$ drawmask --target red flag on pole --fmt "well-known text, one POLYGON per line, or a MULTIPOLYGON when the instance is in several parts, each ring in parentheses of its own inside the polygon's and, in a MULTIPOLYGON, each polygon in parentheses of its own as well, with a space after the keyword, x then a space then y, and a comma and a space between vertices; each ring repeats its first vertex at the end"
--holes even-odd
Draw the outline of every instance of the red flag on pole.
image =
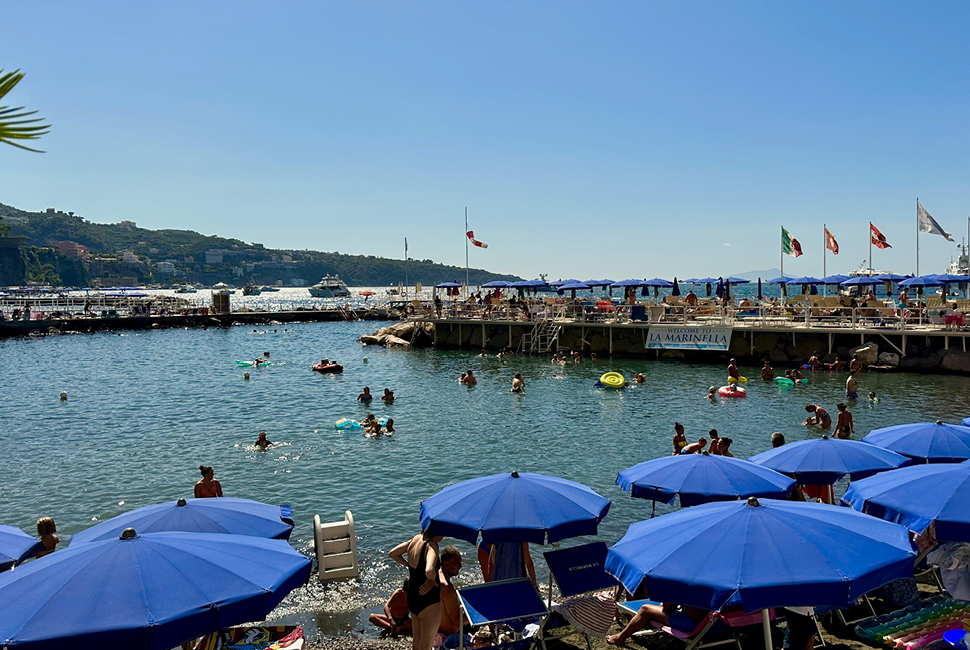
POLYGON ((870 222, 870 231, 871 243, 878 248, 883 249, 892 247, 888 242, 883 234, 870 222))
POLYGON ((487 248, 489 246, 485 243, 475 239, 473 231, 469 230, 466 234, 468 238, 471 242, 475 246, 483 248, 487 248))
POLYGON ((839 252, 839 246, 836 240, 829 230, 825 226, 824 230, 825 240, 825 245, 827 249, 831 251, 836 256, 839 252))

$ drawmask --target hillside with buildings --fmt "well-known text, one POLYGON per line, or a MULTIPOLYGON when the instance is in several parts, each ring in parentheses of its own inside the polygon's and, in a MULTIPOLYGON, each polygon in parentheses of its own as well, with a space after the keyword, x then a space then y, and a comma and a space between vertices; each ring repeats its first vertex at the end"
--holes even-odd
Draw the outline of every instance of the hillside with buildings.
MULTIPOLYGON (((0 224, 9 236, 0 238, 0 285, 14 285, 29 281, 76 286, 131 286, 153 284, 166 286, 186 283, 243 285, 249 282, 262 285, 307 286, 327 275, 337 275, 350 286, 387 286, 405 282, 405 272, 410 283, 420 282, 426 285, 465 278, 465 268, 438 264, 431 260, 404 260, 303 250, 278 250, 265 248, 262 244, 180 230, 151 230, 138 227, 134 221, 105 224, 92 222, 74 213, 50 208, 43 212, 28 212, 0 203, 0 224), (18 253, 23 260, 22 269, 15 258, 18 253)), ((494 280, 518 280, 517 276, 492 273, 481 269, 471 269, 469 275, 472 285, 494 280)))

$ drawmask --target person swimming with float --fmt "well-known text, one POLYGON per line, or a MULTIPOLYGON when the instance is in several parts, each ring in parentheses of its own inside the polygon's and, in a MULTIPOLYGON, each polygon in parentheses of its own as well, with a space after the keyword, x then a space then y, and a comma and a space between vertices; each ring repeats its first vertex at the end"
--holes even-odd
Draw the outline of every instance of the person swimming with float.
POLYGON ((732 358, 727 369, 728 374, 729 378, 732 378, 736 380, 740 380, 741 376, 738 368, 736 364, 736 359, 732 358))

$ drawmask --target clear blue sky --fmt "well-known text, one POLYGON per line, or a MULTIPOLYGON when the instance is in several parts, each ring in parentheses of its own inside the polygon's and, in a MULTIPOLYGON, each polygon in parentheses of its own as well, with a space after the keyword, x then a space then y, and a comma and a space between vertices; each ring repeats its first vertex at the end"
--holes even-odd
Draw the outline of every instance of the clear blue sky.
MULTIPOLYGON (((0 146, 0 202, 31 210, 56 207, 101 223, 131 219, 148 228, 184 228, 281 247, 402 257, 405 235, 413 257, 464 265, 463 212, 488 250, 472 250, 472 265, 528 277, 633 277, 717 275, 778 266, 781 224, 800 240, 806 255, 785 261, 786 273, 819 275, 822 271, 822 223, 828 224, 843 249, 827 270, 847 272, 867 256, 870 218, 894 247, 874 254, 875 267, 911 273, 915 266, 915 197, 960 241, 970 216, 968 113, 970 109, 970 5, 965 2, 501 2, 317 2, 193 1, 72 3, 33 0, 0 3, 0 67, 28 73, 5 103, 36 108, 54 126, 36 154, 0 146)), ((942 237, 921 234, 921 272, 941 272, 958 249, 942 237)))

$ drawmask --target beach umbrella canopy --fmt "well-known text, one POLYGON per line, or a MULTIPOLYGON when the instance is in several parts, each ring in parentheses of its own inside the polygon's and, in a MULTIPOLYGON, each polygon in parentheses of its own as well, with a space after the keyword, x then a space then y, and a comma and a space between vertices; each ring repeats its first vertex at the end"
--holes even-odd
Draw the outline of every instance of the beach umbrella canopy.
POLYGON ((846 607, 862 595, 894 579, 912 576, 914 556, 906 528, 838 506, 815 503, 763 500, 752 497, 745 501, 710 503, 632 524, 623 538, 609 550, 605 566, 632 594, 644 583, 652 599, 717 610, 729 604, 742 606, 745 612, 788 606, 846 607))
POLYGON ((519 288, 536 288, 546 286, 548 286, 548 283, 542 280, 535 279, 531 280, 516 281, 510 284, 510 287, 519 288))
POLYGON ((583 535, 596 535, 598 523, 607 515, 611 502, 584 485, 564 479, 539 474, 511 472, 476 478, 450 486, 421 503, 420 518, 422 529, 431 529, 434 534, 453 537, 475 543, 479 535, 484 543, 496 543, 521 541, 541 544, 583 535))
POLYGON ((970 427, 960 425, 944 424, 941 420, 934 423, 929 422, 897 425, 873 430, 862 439, 868 443, 885 448, 914 459, 922 459, 932 462, 960 462, 970 458, 970 427))
POLYGON ((942 542, 970 542, 970 460, 957 464, 917 465, 871 477, 851 484, 841 501, 861 512, 903 525, 920 534, 934 521, 936 538, 942 542))
POLYGON ((750 496, 785 499, 794 487, 795 481, 774 471, 741 459, 704 454, 684 454, 659 458, 640 463, 619 473, 615 483, 634 497, 669 503, 679 494, 681 506, 687 507, 714 501, 728 501, 750 496))
POLYGON ((641 283, 641 286, 645 287, 664 288, 671 288, 674 284, 671 282, 663 279, 657 278, 647 280, 641 283))
POLYGON ((832 439, 824 436, 820 439, 805 440, 787 444, 751 457, 750 462, 794 477, 800 485, 830 485, 847 475, 853 480, 865 478, 879 472, 897 468, 909 464, 911 459, 889 450, 859 441, 832 439))
POLYGON ((435 284, 435 288, 461 288, 461 284, 454 282, 444 282, 436 285, 435 284))
POLYGON ((899 287, 914 288, 938 287, 944 283, 936 279, 925 276, 918 276, 899 282, 899 287))
POLYGON ((239 498, 199 498, 195 499, 182 499, 135 509, 72 535, 70 545, 118 538, 125 529, 131 527, 143 534, 161 532, 223 533, 262 537, 270 539, 288 539, 294 525, 290 520, 290 506, 276 506, 239 498))
POLYGON ((830 285, 838 285, 845 281, 850 279, 849 276, 838 274, 827 276, 821 279, 821 284, 830 285))
POLYGON ((787 276, 780 276, 769 280, 768 281, 769 284, 784 284, 788 282, 791 278, 787 276))
POLYGON ((591 289, 590 285, 577 281, 571 281, 558 286, 558 289, 560 293, 567 290, 573 291, 582 290, 587 290, 591 289))
POLYGON ((749 280, 744 278, 734 277, 729 277, 724 280, 725 283, 730 284, 746 284, 752 282, 749 280))
POLYGON ((678 282, 676 277, 674 277, 671 292, 671 296, 680 296, 681 293, 678 282))
POLYGON ((841 286, 845 286, 849 287, 854 286, 872 286, 881 284, 881 281, 871 277, 860 276, 860 277, 851 278, 841 283, 841 286))
POLYGON ((481 285, 481 288, 507 288, 513 285, 511 282, 500 280, 491 281, 481 285))
POLYGON ((37 539, 25 533, 18 527, 4 525, 0 525, 0 571, 5 571, 13 566, 30 554, 39 543, 37 539))
POLYGON ((613 280, 605 279, 601 280, 587 280, 582 283, 592 287, 604 287, 609 286, 614 284, 613 280))
POLYGON ((802 276, 802 277, 790 279, 787 282, 787 284, 792 285, 803 284, 814 285, 823 284, 823 281, 820 279, 808 276, 802 276))
POLYGON ((548 283, 551 287, 552 286, 558 287, 564 284, 571 283, 578 283, 581 281, 574 279, 570 279, 564 280, 560 279, 560 280, 553 281, 548 283))
POLYGON ((700 282, 695 278, 691 278, 680 281, 683 283, 690 284, 700 284, 700 282))
POLYGON ((713 284, 717 283, 719 279, 717 278, 705 277, 707 278, 700 278, 695 280, 695 284, 713 284))
POLYGON ((892 282, 898 282, 909 278, 912 276, 908 276, 890 273, 880 274, 876 276, 875 275, 876 279, 885 282, 887 281, 892 282))
POLYGON ((131 647, 163 650, 228 626, 265 618, 290 591, 305 584, 310 574, 310 560, 291 548, 286 541, 244 536, 214 534, 156 533, 138 536, 132 531, 132 536, 74 545, 0 576, 0 638, 5 648, 39 649, 60 646, 83 650, 110 647, 131 647))
POLYGON ((961 422, 962 425, 965 426, 970 427, 970 417, 966 418, 964 418, 961 422))
POLYGON ((627 279, 616 282, 611 285, 614 287, 639 287, 643 284, 644 280, 634 279, 627 279))

